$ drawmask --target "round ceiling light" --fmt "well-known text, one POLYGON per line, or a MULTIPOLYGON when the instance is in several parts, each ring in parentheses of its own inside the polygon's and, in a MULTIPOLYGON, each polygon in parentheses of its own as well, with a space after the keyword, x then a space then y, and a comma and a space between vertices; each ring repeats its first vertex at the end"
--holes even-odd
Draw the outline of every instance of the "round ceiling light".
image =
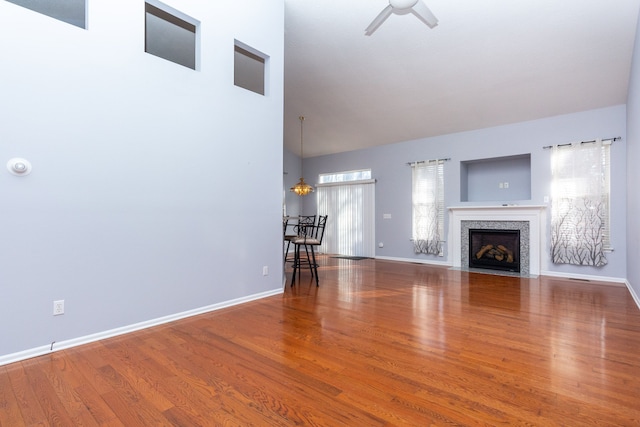
POLYGON ((413 7, 417 4, 418 0, 390 0, 389 2, 391 6, 395 9, 409 9, 413 7))
POLYGON ((7 168, 11 174, 18 176, 23 176, 27 175, 31 172, 32 168, 31 163, 25 159, 21 158, 14 158, 9 160, 7 164, 7 168))

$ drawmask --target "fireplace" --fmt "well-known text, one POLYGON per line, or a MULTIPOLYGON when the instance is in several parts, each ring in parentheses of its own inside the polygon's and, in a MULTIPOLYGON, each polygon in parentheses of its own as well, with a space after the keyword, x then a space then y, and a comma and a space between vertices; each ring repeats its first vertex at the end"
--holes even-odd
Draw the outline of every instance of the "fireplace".
POLYGON ((471 228, 468 230, 469 242, 468 246, 469 250, 469 268, 479 268, 515 272, 520 272, 520 230, 496 229, 481 229, 471 228))
MULTIPOLYGON (((517 275, 521 277, 536 277, 546 266, 545 258, 541 257, 543 248, 547 246, 546 239, 547 232, 545 206, 527 205, 511 205, 507 206, 468 206, 450 207, 449 230, 449 249, 452 259, 452 268, 469 268, 469 229, 520 230, 519 264, 520 268, 519 273, 504 272, 510 275, 517 275)), ((484 270, 488 273, 492 270, 484 270)))

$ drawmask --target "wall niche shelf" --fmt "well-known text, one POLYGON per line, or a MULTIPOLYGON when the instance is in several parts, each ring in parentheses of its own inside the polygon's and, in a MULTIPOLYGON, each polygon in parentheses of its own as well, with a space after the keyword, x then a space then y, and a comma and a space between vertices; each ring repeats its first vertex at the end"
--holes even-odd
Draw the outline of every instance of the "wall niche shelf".
POLYGON ((531 200, 531 154, 525 154, 464 161, 460 161, 460 194, 461 202, 501 202, 531 200))

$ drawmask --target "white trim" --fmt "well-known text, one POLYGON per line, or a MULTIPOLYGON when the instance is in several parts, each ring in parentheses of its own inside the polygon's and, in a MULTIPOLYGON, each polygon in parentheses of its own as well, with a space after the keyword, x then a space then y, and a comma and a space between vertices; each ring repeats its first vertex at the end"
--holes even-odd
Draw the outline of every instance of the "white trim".
POLYGON ((625 280, 625 283, 636 304, 640 310, 640 297, 635 291, 628 280, 625 280))
POLYGON ((198 20, 177 9, 174 8, 165 3, 158 0, 145 0, 145 3, 147 3, 183 21, 196 27, 196 31, 198 33, 201 22, 198 20))
POLYGON ((194 316, 253 301, 283 293, 285 289, 277 289, 268 291, 211 305, 146 321, 118 328, 50 344, 6 355, 0 356, 0 366, 47 354, 62 350, 121 335, 194 316))

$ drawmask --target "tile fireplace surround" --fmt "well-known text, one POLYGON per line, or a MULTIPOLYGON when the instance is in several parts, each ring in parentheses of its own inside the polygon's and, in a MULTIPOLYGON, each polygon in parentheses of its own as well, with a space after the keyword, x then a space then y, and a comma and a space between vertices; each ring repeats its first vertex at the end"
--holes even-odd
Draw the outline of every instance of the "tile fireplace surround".
POLYGON ((541 270, 542 248, 546 247, 546 223, 545 206, 535 205, 511 205, 507 206, 477 206, 449 207, 449 249, 452 259, 454 268, 468 268, 468 228, 505 229, 519 229, 521 233, 521 275, 539 275, 541 270))

